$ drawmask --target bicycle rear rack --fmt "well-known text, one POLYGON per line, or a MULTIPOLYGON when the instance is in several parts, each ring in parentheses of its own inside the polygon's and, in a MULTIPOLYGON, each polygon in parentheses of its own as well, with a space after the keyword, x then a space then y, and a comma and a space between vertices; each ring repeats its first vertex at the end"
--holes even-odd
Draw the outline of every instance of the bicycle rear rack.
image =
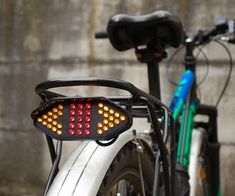
MULTIPOLYGON (((174 190, 174 181, 175 161, 174 157, 175 153, 175 144, 173 140, 171 142, 171 151, 170 153, 172 157, 170 167, 171 165, 171 171, 169 174, 169 163, 168 152, 165 145, 166 140, 170 130, 171 134, 175 136, 174 120, 170 109, 165 105, 161 101, 155 97, 139 89, 132 84, 128 82, 120 80, 116 80, 104 78, 99 78, 88 77, 84 78, 76 78, 58 79, 46 81, 36 86, 36 92, 41 98, 43 102, 47 102, 54 98, 62 97, 66 97, 66 96, 49 91, 49 89, 54 88, 65 87, 78 86, 94 86, 107 87, 124 90, 129 92, 132 96, 122 97, 106 97, 110 100, 119 104, 133 114, 133 117, 141 117, 150 118, 152 125, 152 130, 151 137, 154 150, 160 150, 160 159, 162 163, 163 167, 164 175, 164 180, 166 188, 170 190, 171 186, 174 190), (158 123, 159 115, 164 115, 164 124, 163 131, 162 133, 158 123), (172 126, 169 129, 168 124, 170 121, 172 126), (170 182, 170 174, 172 180, 170 182)), ((59 169, 58 165, 60 160, 62 149, 62 141, 58 141, 56 150, 53 143, 53 139, 46 135, 47 142, 51 156, 52 164, 52 168, 48 179, 46 188, 43 194, 46 194, 59 169)))

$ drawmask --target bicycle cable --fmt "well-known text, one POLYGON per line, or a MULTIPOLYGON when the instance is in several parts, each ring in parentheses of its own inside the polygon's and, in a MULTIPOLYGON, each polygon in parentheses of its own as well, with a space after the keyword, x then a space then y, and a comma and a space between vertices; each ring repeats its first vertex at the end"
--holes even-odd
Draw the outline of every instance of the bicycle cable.
MULTIPOLYGON (((228 54, 229 60, 229 70, 227 78, 224 86, 216 103, 216 106, 217 108, 228 86, 229 82, 231 78, 233 66, 232 56, 230 51, 229 50, 227 46, 217 39, 216 40, 212 40, 224 48, 227 54, 228 54)), ((205 81, 208 76, 209 72, 209 68, 210 64, 209 60, 207 56, 203 50, 203 48, 207 45, 203 45, 203 47, 197 47, 199 50, 198 54, 196 56, 198 57, 200 53, 202 53, 204 57, 207 68, 205 76, 202 79, 197 85, 197 89, 200 91, 200 90, 199 86, 205 81)), ((171 63, 176 55, 185 47, 183 46, 182 46, 172 54, 168 62, 167 61, 167 66, 166 75, 169 82, 170 83, 173 85, 177 86, 178 84, 178 83, 170 79, 169 74, 169 69, 171 65, 171 63)), ((202 93, 198 93, 200 94, 202 93)))
POLYGON ((204 58, 206 67, 206 72, 202 79, 201 79, 199 83, 198 81, 198 87, 205 81, 208 76, 209 72, 210 62, 206 54, 203 49, 206 45, 201 46, 203 47, 197 47, 198 51, 199 50, 196 56, 196 59, 198 59, 199 55, 202 54, 204 58))
MULTIPOLYGON (((207 69, 205 74, 202 79, 198 84, 197 87, 198 87, 205 81, 208 76, 210 63, 208 58, 203 50, 203 49, 206 45, 201 46, 203 47, 197 47, 198 51, 199 50, 196 56, 197 59, 198 57, 201 53, 202 53, 205 60, 206 65, 207 69)), ((171 63, 176 55, 185 47, 183 46, 182 46, 172 54, 168 62, 167 63, 166 75, 169 83, 171 83, 171 84, 176 86, 180 85, 176 82, 170 79, 169 74, 170 76, 169 71, 169 69, 171 65, 171 63)))
POLYGON ((232 56, 231 53, 228 48, 225 44, 217 40, 212 40, 224 48, 228 55, 229 59, 229 70, 228 74, 227 79, 224 86, 218 99, 216 103, 216 107, 218 107, 219 104, 228 86, 229 82, 231 78, 233 66, 232 56))
POLYGON ((208 77, 210 64, 209 60, 206 54, 203 49, 206 45, 201 46, 203 47, 197 47, 198 51, 199 50, 197 54, 196 55, 196 59, 198 59, 199 55, 202 53, 205 60, 206 66, 206 72, 204 76, 203 77, 200 82, 196 83, 196 87, 199 99, 200 101, 201 97, 201 91, 200 86, 206 79, 208 77))
POLYGON ((170 84, 171 83, 173 85, 177 86, 178 84, 178 83, 170 79, 169 74, 170 76, 169 71, 169 69, 171 65, 171 63, 176 55, 185 47, 183 45, 173 53, 167 63, 166 74, 167 78, 170 84))

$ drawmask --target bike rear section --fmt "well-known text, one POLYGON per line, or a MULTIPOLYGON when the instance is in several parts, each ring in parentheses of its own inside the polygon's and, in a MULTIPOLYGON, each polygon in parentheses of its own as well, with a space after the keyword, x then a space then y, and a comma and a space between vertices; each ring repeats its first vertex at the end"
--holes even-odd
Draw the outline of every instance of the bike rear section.
POLYGON ((139 17, 124 15, 117 15, 110 19, 107 29, 107 34, 115 50, 124 51, 134 47, 138 61, 148 65, 149 95, 128 82, 103 78, 81 78, 59 79, 43 82, 36 87, 36 92, 42 99, 41 105, 32 114, 35 126, 46 135, 47 140, 53 164, 48 180, 44 195, 101 195, 124 195, 176 195, 175 176, 175 129, 173 115, 170 109, 161 102, 159 71, 159 62, 167 56, 165 50, 166 46, 178 47, 183 38, 182 26, 178 18, 168 12, 161 11, 139 17), (130 96, 108 97, 69 97, 52 92, 52 88, 68 87, 71 86, 87 86, 106 87, 124 90, 130 93, 130 96), (60 170, 59 165, 62 150, 62 141, 83 141, 60 170), (140 132, 132 129, 133 118, 145 118, 150 124, 151 129, 148 133, 148 139, 140 132), (57 141, 56 149, 52 140, 57 141))
MULTIPOLYGON (((53 195, 71 195, 83 193, 83 195, 96 195, 99 188, 109 168, 124 156, 126 156, 124 160, 133 159, 129 164, 123 162, 123 169, 129 166, 135 166, 133 171, 127 170, 127 175, 120 176, 116 179, 128 180, 137 187, 144 183, 144 189, 149 195, 152 191, 152 184, 154 176, 156 153, 161 152, 162 156, 168 162, 163 162, 166 166, 168 178, 170 180, 169 171, 170 159, 165 144, 168 136, 171 130, 166 122, 170 120, 170 112, 167 107, 154 97, 142 91, 131 84, 123 81, 100 78, 80 78, 78 79, 60 79, 48 81, 40 84, 36 87, 36 91, 42 99, 41 105, 32 114, 35 126, 46 135, 52 158, 53 164, 46 189, 44 194, 53 195), (132 94, 128 97, 68 97, 54 93, 49 89, 54 88, 65 87, 66 86, 103 86, 125 90, 132 94), (155 137, 150 140, 142 136, 147 133, 140 133, 131 129, 133 118, 144 118, 152 123, 153 129, 150 134, 155 137), (68 160, 63 167, 59 170, 59 163, 62 150, 62 141, 82 141, 82 142, 68 160), (58 140, 56 150, 53 143, 53 139, 58 140), (161 143, 155 152, 152 145, 157 146, 158 143, 161 143), (140 176, 140 169, 144 172, 140 176), (92 140, 97 142, 86 142, 92 140), (158 122, 161 118, 161 123, 158 122)), ((160 164, 160 156, 158 155, 157 163, 160 164)), ((166 181, 166 185, 170 186, 170 181, 166 181)), ((136 191, 142 193, 143 189, 140 189, 136 191)), ((117 162, 116 165, 122 165, 117 162)), ((126 185, 127 183, 121 183, 126 185)))

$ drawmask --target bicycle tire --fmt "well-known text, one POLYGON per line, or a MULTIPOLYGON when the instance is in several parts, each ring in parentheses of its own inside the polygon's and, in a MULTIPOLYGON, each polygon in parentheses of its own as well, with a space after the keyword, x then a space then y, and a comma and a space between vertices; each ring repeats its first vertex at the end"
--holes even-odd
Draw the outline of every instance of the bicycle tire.
MULTIPOLYGON (((217 155, 218 154, 214 152, 217 151, 219 144, 212 144, 208 139, 208 134, 205 134, 203 143, 201 151, 201 156, 202 160, 201 169, 199 172, 199 176, 201 176, 202 180, 202 184, 201 186, 203 191, 203 196, 220 196, 219 179, 219 168, 218 170, 219 165, 219 161, 217 155)), ((200 196, 199 193, 198 196, 200 196)))
MULTIPOLYGON (((201 141, 199 141, 198 148, 199 148, 199 152, 195 167, 196 171, 195 170, 196 176, 196 187, 192 187, 192 184, 191 187, 190 196, 212 196, 215 188, 215 186, 213 186, 212 179, 212 170, 210 166, 210 155, 208 146, 209 144, 207 132, 204 130, 200 130, 198 131, 202 132, 201 141)), ((193 178, 191 175, 190 178, 193 178)), ((192 134, 195 134, 195 130, 194 133, 192 134)), ((195 135, 191 136, 194 137, 194 136, 195 135)), ((192 143, 193 145, 193 140, 192 143)))
MULTIPOLYGON (((138 196, 142 195, 141 182, 140 178, 137 153, 136 146, 133 142, 129 142, 120 150, 110 166, 103 180, 99 190, 97 196, 117 195, 128 196, 138 196)), ((151 195, 153 182, 154 166, 154 160, 153 156, 147 150, 140 154, 140 155, 145 189, 145 195, 151 195)))

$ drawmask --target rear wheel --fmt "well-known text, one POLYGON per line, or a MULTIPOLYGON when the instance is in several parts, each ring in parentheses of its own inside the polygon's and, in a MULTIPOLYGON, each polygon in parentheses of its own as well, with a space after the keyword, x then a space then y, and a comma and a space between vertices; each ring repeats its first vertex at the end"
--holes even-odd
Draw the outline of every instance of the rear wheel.
POLYGON ((210 166, 209 157, 210 155, 208 151, 208 139, 207 132, 204 130, 194 130, 193 133, 192 140, 191 145, 192 143, 191 150, 191 154, 193 154, 194 153, 196 154, 194 158, 191 155, 190 160, 190 164, 189 172, 191 172, 190 177, 190 185, 191 187, 190 196, 211 196, 212 194, 213 186, 211 182, 211 171, 212 173, 210 166), (196 150, 195 152, 195 147, 198 148, 198 153, 196 150))
MULTIPOLYGON (((122 148, 114 159, 107 172, 101 185, 97 195, 100 196, 142 196, 141 179, 138 160, 138 154, 136 149, 136 145, 134 143, 130 142, 122 148)), ((152 154, 145 149, 143 153, 139 153, 141 162, 143 177, 144 181, 145 195, 151 195, 153 179, 154 169, 154 159, 152 154)))
MULTIPOLYGON (((196 196, 210 196, 210 189, 209 176, 209 168, 208 161, 206 156, 202 154, 199 158, 198 167, 198 180, 196 196)), ((202 153, 204 153, 203 150, 202 153)))

